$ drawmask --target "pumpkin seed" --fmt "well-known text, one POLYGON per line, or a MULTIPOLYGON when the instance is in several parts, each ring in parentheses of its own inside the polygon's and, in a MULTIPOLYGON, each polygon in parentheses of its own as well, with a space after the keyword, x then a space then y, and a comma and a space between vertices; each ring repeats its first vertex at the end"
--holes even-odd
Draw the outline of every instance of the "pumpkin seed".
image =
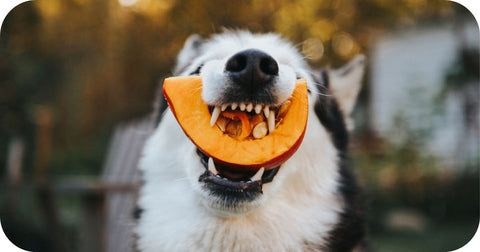
POLYGON ((242 125, 241 121, 237 120, 234 120, 230 122, 226 125, 225 133, 226 133, 230 136, 234 137, 238 137, 241 135, 242 131, 242 125))
POLYGON ((217 127, 223 132, 227 131, 226 130, 226 127, 229 122, 229 119, 226 118, 222 116, 221 116, 217 119, 216 123, 217 127))
POLYGON ((266 122, 261 122, 257 124, 253 127, 252 134, 255 139, 259 139, 265 137, 267 135, 268 131, 266 122))
POLYGON ((288 100, 284 102, 280 108, 278 112, 277 118, 278 117, 283 118, 286 114, 291 104, 291 102, 292 101, 288 100))

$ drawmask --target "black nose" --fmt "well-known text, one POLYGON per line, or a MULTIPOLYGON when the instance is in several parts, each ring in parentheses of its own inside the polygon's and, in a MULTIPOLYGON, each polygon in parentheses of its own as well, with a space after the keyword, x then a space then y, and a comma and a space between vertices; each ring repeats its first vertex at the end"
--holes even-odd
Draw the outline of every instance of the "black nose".
POLYGON ((254 92, 262 88, 271 83, 274 78, 278 75, 278 64, 271 56, 259 50, 249 49, 240 52, 234 55, 227 61, 225 70, 235 84, 242 86, 247 91, 254 92))

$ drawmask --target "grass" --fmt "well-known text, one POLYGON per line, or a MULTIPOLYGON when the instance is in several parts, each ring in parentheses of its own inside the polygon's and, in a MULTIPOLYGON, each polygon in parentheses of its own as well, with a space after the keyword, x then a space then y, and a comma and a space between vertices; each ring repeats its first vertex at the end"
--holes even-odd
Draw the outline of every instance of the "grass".
POLYGON ((453 223, 436 224, 429 227, 424 232, 404 231, 392 231, 387 230, 371 233, 370 237, 371 245, 374 251, 383 252, 383 251, 390 252, 430 252, 428 251, 439 252, 456 250, 466 244, 473 237, 478 225, 478 220, 469 222, 465 221, 453 223))

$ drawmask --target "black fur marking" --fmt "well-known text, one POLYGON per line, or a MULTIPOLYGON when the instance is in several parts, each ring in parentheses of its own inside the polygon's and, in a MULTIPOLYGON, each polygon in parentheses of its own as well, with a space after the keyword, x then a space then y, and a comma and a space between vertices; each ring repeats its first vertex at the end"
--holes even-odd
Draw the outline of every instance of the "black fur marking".
POLYGON ((155 127, 157 127, 158 126, 162 119, 164 112, 168 107, 168 105, 163 93, 163 81, 162 79, 162 83, 159 87, 159 91, 157 93, 157 106, 155 109, 155 121, 154 119, 155 127))
POLYGON ((144 209, 143 209, 138 206, 136 206, 132 213, 135 220, 139 220, 141 218, 142 212, 143 214, 144 209))
POLYGON ((192 72, 188 75, 199 75, 202 68, 203 68, 203 64, 201 64, 201 65, 197 67, 195 71, 192 72))
MULTIPOLYGON (((160 95, 159 94, 157 98, 158 100, 158 107, 155 114, 155 127, 158 126, 162 119, 164 112, 168 107, 167 101, 166 100, 163 94, 163 79, 162 82, 160 86, 159 85, 160 95)), ((201 65, 197 67, 197 69, 189 74, 190 75, 199 75, 202 68, 203 68, 203 64, 201 64, 201 65)))
POLYGON ((329 86, 329 79, 328 74, 326 70, 323 70, 319 73, 321 73, 321 83, 323 83, 327 89, 329 86))
POLYGON ((226 205, 230 205, 232 206, 240 202, 249 202, 254 200, 260 196, 263 193, 262 188, 262 181, 239 182, 235 182, 223 179, 214 175, 209 171, 204 171, 206 172, 199 177, 199 181, 207 188, 210 193, 215 196, 220 198, 226 205))
POLYGON ((335 146, 339 152, 342 158, 346 156, 348 145, 349 137, 343 117, 343 115, 338 106, 335 100, 330 97, 320 97, 317 101, 315 105, 314 110, 317 116, 322 124, 327 130, 330 134, 335 146))
POLYGON ((364 196, 360 187, 357 182, 355 177, 349 168, 347 160, 343 160, 340 165, 340 185, 339 189, 345 203, 345 206, 342 213, 340 214, 340 218, 334 229, 329 234, 329 245, 330 251, 352 251, 355 247, 360 248, 362 252, 367 250, 366 238, 366 230, 364 208, 364 196))
POLYGON ((325 69, 320 69, 322 70, 312 72, 312 76, 318 90, 321 91, 322 91, 328 88, 329 86, 329 82, 328 71, 325 69))
MULTIPOLYGON (((348 149, 349 135, 342 114, 336 101, 330 96, 319 96, 314 108, 316 114, 323 126, 327 129, 336 148, 338 150, 340 161, 339 165, 340 179, 339 191, 345 203, 344 211, 340 215, 339 221, 334 228, 329 234, 328 247, 328 251, 350 251, 357 247, 365 249, 365 238, 366 232, 364 210, 364 201, 362 191, 355 178, 349 165, 348 156, 348 149)), ((328 87, 328 82, 323 83, 328 87)))
POLYGON ((312 69, 312 76, 314 81, 315 87, 317 92, 323 94, 328 93, 329 84, 329 80, 328 73, 326 69, 322 69, 318 71, 313 71, 312 69))
POLYGON ((195 48, 197 50, 202 46, 203 42, 203 40, 199 38, 200 39, 195 39, 197 40, 193 41, 192 45, 194 49, 195 48))

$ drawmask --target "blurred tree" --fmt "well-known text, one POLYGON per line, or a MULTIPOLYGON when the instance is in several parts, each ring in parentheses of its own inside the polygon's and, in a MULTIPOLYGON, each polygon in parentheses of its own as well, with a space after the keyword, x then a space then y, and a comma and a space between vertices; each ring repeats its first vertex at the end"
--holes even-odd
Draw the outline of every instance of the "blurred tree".
POLYGON ((243 28, 258 32, 276 31, 297 43, 300 50, 306 54, 314 65, 336 65, 344 62, 356 54, 367 51, 377 35, 395 25, 412 25, 419 20, 430 20, 455 14, 455 5, 441 0, 403 0, 399 1, 379 0, 281 0, 265 1, 243 0, 234 2, 227 0, 97 0, 37 0, 20 5, 6 18, 0 39, 0 71, 1 137, 6 140, 9 135, 31 135, 36 106, 47 106, 52 112, 54 138, 52 142, 53 156, 57 157, 80 146, 92 147, 93 140, 108 131, 116 122, 145 114, 150 110, 158 82, 170 73, 176 54, 189 34, 198 33, 203 36, 218 32, 224 28, 243 28))

